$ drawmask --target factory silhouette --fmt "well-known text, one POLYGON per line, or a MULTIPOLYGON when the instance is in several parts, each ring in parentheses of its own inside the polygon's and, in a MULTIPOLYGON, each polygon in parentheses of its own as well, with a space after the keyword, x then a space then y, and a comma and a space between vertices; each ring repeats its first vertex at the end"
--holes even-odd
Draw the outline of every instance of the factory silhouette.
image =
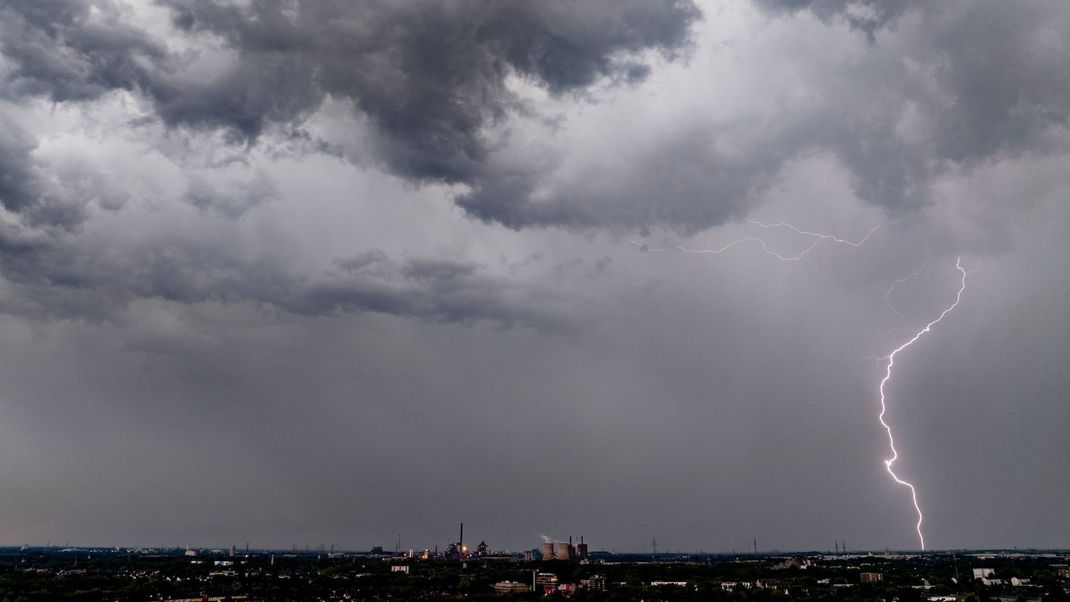
POLYGON ((588 556, 588 546, 584 541, 581 535, 579 545, 573 545, 573 539, 570 535, 568 542, 561 542, 545 541, 542 545, 541 550, 537 549, 525 552, 525 560, 529 561, 536 560, 562 560, 566 561, 577 560, 586 560, 588 556))
MULTIPOLYGON (((573 537, 569 537, 567 542, 563 541, 557 542, 543 535, 544 541, 540 548, 523 551, 525 561, 551 560, 572 561, 584 561, 588 559, 589 547, 581 535, 578 544, 573 544, 573 537)), ((464 541, 464 523, 460 523, 458 540, 449 544, 442 555, 445 559, 460 560, 473 557, 484 557, 496 555, 488 547, 485 541, 481 541, 474 550, 470 550, 468 546, 464 541)), ((438 556, 437 549, 433 553, 429 550, 425 550, 421 556, 425 559, 438 556)))

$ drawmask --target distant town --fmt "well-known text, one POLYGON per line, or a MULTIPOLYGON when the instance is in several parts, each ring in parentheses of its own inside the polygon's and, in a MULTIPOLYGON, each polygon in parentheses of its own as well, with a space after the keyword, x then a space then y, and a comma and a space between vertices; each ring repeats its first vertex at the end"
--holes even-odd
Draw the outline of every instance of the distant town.
POLYGON ((709 600, 913 600, 937 602, 1070 600, 1070 550, 1005 550, 914 553, 852 551, 837 542, 834 552, 717 554, 659 552, 621 553, 592 549, 584 538, 543 542, 520 552, 495 550, 482 541, 472 547, 465 543, 462 528, 459 539, 438 549, 392 550, 339 551, 325 545, 317 549, 261 550, 235 546, 223 549, 42 547, 0 548, 0 600, 212 601, 495 600, 555 599, 640 601, 709 600))

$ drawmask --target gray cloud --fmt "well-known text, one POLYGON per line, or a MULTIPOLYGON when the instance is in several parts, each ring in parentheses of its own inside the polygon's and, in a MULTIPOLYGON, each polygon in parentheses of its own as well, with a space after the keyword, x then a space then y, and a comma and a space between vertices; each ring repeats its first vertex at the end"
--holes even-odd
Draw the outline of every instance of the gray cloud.
MULTIPOLYGON (((494 142, 483 130, 504 118, 517 102, 506 86, 506 77, 514 73, 537 82, 557 95, 583 89, 601 78, 643 79, 648 70, 625 55, 653 48, 671 55, 686 42, 689 24, 699 15, 690 2, 632 2, 564 3, 382 2, 356 6, 346 3, 309 3, 286 6, 270 2, 256 2, 240 7, 208 1, 173 4, 176 24, 190 32, 209 32, 223 38, 239 57, 231 73, 195 93, 156 94, 158 111, 168 123, 227 125, 254 139, 268 122, 292 121, 317 106, 325 95, 349 100, 373 123, 373 154, 392 172, 417 181, 433 180, 482 186, 485 180, 500 188, 503 177, 487 164, 494 142)), ((507 197, 498 201, 505 207, 514 199, 507 197)))
POLYGON ((126 11, 117 2, 86 0, 15 0, 0 7, 0 48, 15 67, 5 87, 4 96, 44 95, 56 102, 90 100, 115 89, 131 89, 152 79, 153 64, 163 60, 166 52, 142 31, 124 22, 126 11))
POLYGON ((114 209, 121 205, 125 193, 110 186, 97 175, 87 171, 78 165, 64 165, 50 171, 33 157, 38 144, 33 135, 4 115, 0 113, 0 204, 21 219, 24 229, 71 230, 83 222, 86 216, 86 204, 95 201, 105 207, 114 209))
MULTIPOLYGON (((584 172, 577 178, 558 183, 548 174, 502 171, 484 180, 471 192, 458 197, 457 203, 472 215, 487 221, 496 221, 513 228, 560 225, 583 229, 628 226, 636 227, 667 224, 691 231, 726 222, 746 213, 779 168, 784 158, 774 153, 732 157, 717 149, 719 138, 732 136, 731 130, 689 123, 684 127, 662 134, 659 139, 639 150, 622 150, 623 162, 638 168, 621 171, 615 161, 584 172), (530 198, 543 177, 552 182, 549 197, 534 201, 530 198)), ((777 139, 768 143, 791 144, 788 140, 777 139)))
MULTIPOLYGON (((117 89, 144 95, 165 125, 200 130, 223 129, 233 142, 255 143, 270 125, 294 126, 289 135, 301 137, 300 124, 328 98, 348 101, 370 124, 372 158, 391 172, 415 182, 461 183, 481 188, 483 180, 499 187, 503 176, 494 172, 489 159, 497 142, 485 131, 520 105, 505 81, 515 73, 559 95, 580 91, 602 79, 636 82, 649 73, 636 56, 653 48, 670 57, 686 43, 690 24, 699 16, 696 7, 685 1, 572 3, 384 2, 356 5, 345 2, 276 3, 167 2, 176 32, 187 37, 195 48, 180 52, 129 22, 130 9, 118 2, 14 2, 3 5, 0 49, 11 64, 5 91, 14 102, 40 96, 57 103, 94 101, 117 89)), ((69 282, 80 295, 99 287, 119 298, 142 295, 196 303, 211 298, 273 298, 261 293, 284 275, 265 276, 272 284, 258 282, 258 271, 232 265, 209 249, 157 247, 123 262, 127 277, 115 277, 116 263, 91 260, 98 268, 71 260, 80 253, 57 238, 39 256, 8 262, 8 277, 49 287, 69 282), (239 271, 243 276, 204 276, 239 271)), ((402 291, 420 299, 420 290, 324 284, 308 296, 291 292, 281 304, 302 312, 339 307, 401 312, 439 319, 473 320, 482 305, 496 320, 513 321, 520 314, 494 302, 494 285, 487 279, 459 273, 447 278, 428 263, 405 265, 407 281, 427 287, 426 294, 443 295, 441 302, 400 304, 402 291), (481 291, 462 296, 464 286, 481 291)), ((40 175, 31 156, 36 144, 32 136, 6 120, 0 156, 4 170, 0 200, 26 223, 75 227, 86 219, 85 207, 94 200, 107 209, 121 207, 125 197, 100 189, 99 178, 82 168, 66 188, 57 188, 40 175)), ((247 182, 221 183, 193 174, 184 200, 202 211, 236 219, 276 194, 269 178, 262 174, 247 182)), ((515 200, 504 197, 497 202, 504 207, 515 200)))
POLYGON ((555 329, 564 325, 565 319, 551 310, 548 303, 551 299, 544 296, 540 302, 531 302, 531 290, 521 290, 504 280, 484 273, 484 267, 476 263, 438 258, 409 258, 399 263, 388 258, 383 252, 376 250, 353 257, 337 259, 335 263, 345 272, 343 277, 310 286, 283 302, 286 307, 300 314, 319 315, 337 312, 370 311, 421 318, 434 321, 470 323, 487 320, 503 325, 533 326, 542 329, 555 329))
POLYGON ((852 27, 865 31, 873 40, 873 35, 876 31, 893 23, 902 15, 918 8, 928 6, 924 3, 913 0, 905 0, 898 2, 887 2, 879 0, 755 0, 755 4, 764 9, 774 13, 790 14, 804 10, 808 10, 826 22, 842 18, 852 27))
POLYGON ((262 203, 278 198, 277 187, 267 174, 260 172, 248 181, 226 183, 223 189, 203 179, 193 178, 184 198, 187 202, 203 211, 209 211, 231 218, 238 218, 262 203))
POLYGON ((935 10, 911 3, 759 1, 772 15, 811 13, 832 24, 840 19, 870 35, 894 27, 900 40, 874 39, 863 62, 816 76, 810 83, 833 92, 806 106, 785 105, 774 122, 754 115, 754 132, 744 132, 739 124, 690 123, 630 159, 637 167, 617 174, 592 174, 592 180, 555 187, 554 168, 499 160, 497 139, 487 130, 516 112, 519 103, 505 82, 514 72, 559 95, 584 90, 600 79, 643 80, 650 68, 628 56, 653 48, 673 57, 686 43, 698 9, 683 2, 583 4, 477 3, 375 3, 357 8, 345 3, 251 3, 239 5, 202 0, 169 3, 176 28, 195 41, 217 40, 220 70, 205 74, 193 55, 167 54, 143 32, 123 23, 121 10, 109 3, 90 19, 90 3, 60 4, 13 3, 5 7, 5 55, 16 65, 10 86, 14 94, 45 94, 54 100, 89 99, 115 88, 140 90, 152 99, 158 116, 173 126, 227 129, 237 140, 254 141, 271 123, 298 127, 328 97, 348 100, 371 125, 367 145, 373 158, 391 172, 416 182, 437 181, 467 185, 456 202, 475 217, 513 227, 560 225, 579 227, 668 225, 688 230, 716 225, 742 213, 785 162, 820 148, 837 154, 854 175, 856 195, 902 217, 929 203, 931 177, 948 169, 965 169, 1003 154, 1065 146, 1051 137, 1053 128, 1065 127, 1070 111, 1064 43, 1057 31, 1068 20, 1063 2, 1037 2, 1023 8, 989 4, 948 3, 935 10), (725 155, 700 139, 745 144, 744 154, 725 155), (900 129, 909 114, 929 130, 918 136, 906 137, 900 129), (533 197, 550 182, 551 196, 533 197))
MULTIPOLYGON (((781 114, 744 136, 733 135, 739 126, 709 128, 707 139, 725 138, 758 141, 724 168, 716 155, 705 155, 674 139, 667 145, 680 151, 671 156, 669 169, 644 171, 645 186, 666 192, 646 195, 636 205, 649 207, 667 203, 684 208, 701 206, 702 201, 689 194, 671 194, 683 183, 708 192, 705 213, 643 215, 639 208, 614 217, 612 205, 604 213, 607 222, 636 226, 651 222, 690 228, 721 224, 725 217, 748 210, 747 194, 761 187, 785 162, 817 150, 831 151, 851 171, 855 195, 899 218, 920 219, 917 211, 931 203, 933 179, 950 171, 967 171, 989 162, 1026 154, 1041 155, 1067 152, 1067 126, 1070 121, 1070 91, 1066 41, 1058 32, 1070 23, 1070 13, 1063 2, 1042 2, 1019 8, 1000 4, 948 3, 915 18, 884 39, 877 39, 858 62, 844 64, 837 70, 809 74, 806 84, 824 91, 818 102, 799 105, 786 104, 781 114), (709 171, 690 170, 691 162, 705 162, 709 171)), ((896 3, 894 8, 877 10, 878 19, 864 29, 875 31, 911 14, 909 5, 896 3)), ((811 7, 822 18, 832 17, 831 4, 811 7)))
POLYGON ((224 251, 190 239, 126 247, 122 253, 105 253, 98 249, 74 246, 53 240, 20 242, 16 239, 6 243, 9 248, 0 267, 14 289, 0 305, 7 312, 42 319, 87 318, 93 320, 114 320, 137 299, 156 299, 184 304, 218 302, 271 307, 302 317, 367 312, 413 317, 430 321, 471 323, 486 321, 505 326, 527 326, 554 331, 567 320, 554 308, 552 295, 539 294, 486 271, 480 264, 432 257, 414 257, 398 262, 378 250, 334 262, 342 271, 331 270, 312 276, 298 274, 266 259, 238 260, 224 251))
POLYGON ((1018 7, 1002 4, 967 4, 960 13, 943 16, 926 37, 933 56, 933 77, 946 84, 951 101, 939 116, 935 141, 936 151, 941 158, 966 163, 1022 154, 1066 151, 1065 145, 1049 137, 1053 130, 1064 130, 1070 123, 1070 66, 1065 59, 1070 52, 1070 43, 1058 33, 1070 25, 1070 12, 1064 2, 1037 2, 1018 7))
POLYGON ((8 119, 0 117, 0 171, 0 201, 8 211, 21 212, 36 204, 43 194, 41 181, 30 156, 36 145, 36 140, 26 132, 8 119))
MULTIPOLYGON (((744 113, 726 123, 685 115, 678 128, 655 132, 656 141, 640 141, 643 150, 617 149, 617 156, 578 180, 559 181, 551 169, 492 169, 456 202, 477 217, 514 227, 560 225, 584 228, 665 225, 688 232, 722 224, 751 210, 787 163, 818 151, 832 153, 850 171, 854 194, 898 219, 922 219, 918 211, 931 204, 934 180, 951 171, 969 171, 986 162, 1019 155, 1066 152, 1070 102, 1065 41, 1058 33, 1070 20, 1065 3, 1043 1, 1024 8, 995 4, 948 3, 927 11, 909 3, 758 3, 781 16, 807 10, 833 25, 841 18, 870 36, 884 30, 886 35, 872 38, 863 55, 829 69, 817 70, 800 58, 793 75, 818 93, 797 101, 789 93, 775 107, 776 114, 744 113)), ((796 59, 785 57, 785 67, 796 59)))
MULTIPOLYGON (((936 128, 926 148, 916 148, 914 152, 929 151, 934 158, 965 163, 1017 153, 1027 148, 1042 152, 1051 148, 1043 140, 1052 127, 1066 126, 1070 117, 1069 68, 1063 59, 1068 51, 1065 39, 1057 34, 1070 20, 1070 13, 1063 2, 1043 1, 1022 6, 952 2, 936 6, 920 3, 835 0, 757 0, 758 5, 775 13, 809 11, 825 21, 840 18, 871 33, 890 27, 907 14, 915 17, 902 28, 909 45, 886 48, 887 41, 875 41, 871 52, 903 50, 900 64, 889 64, 880 77, 893 79, 899 114, 908 105, 926 112, 936 128)), ((881 132, 881 139, 894 139, 894 131, 881 132)), ((865 163, 878 163, 881 157, 875 157, 865 163)))
POLYGON ((176 27, 190 35, 217 36, 234 56, 219 59, 230 66, 208 77, 191 71, 184 57, 167 55, 143 33, 122 23, 120 9, 106 3, 103 16, 90 16, 91 2, 42 4, 21 2, 5 6, 5 55, 17 65, 11 80, 15 94, 43 94, 56 101, 91 99, 113 89, 139 89, 153 99, 157 113, 167 124, 228 129, 240 139, 255 140, 269 123, 295 123, 318 107, 326 95, 349 100, 373 123, 375 156, 391 171, 408 178, 474 184, 490 177, 500 188, 500 174, 487 173, 486 161, 494 141, 486 139, 484 128, 504 117, 516 102, 505 81, 513 72, 560 94, 581 90, 603 77, 635 82, 646 76, 649 68, 628 56, 653 48, 671 56, 686 43, 689 25, 699 16, 696 7, 685 1, 572 3, 384 2, 356 5, 343 2, 274 3, 258 2, 240 5, 203 0, 171 3, 176 27))

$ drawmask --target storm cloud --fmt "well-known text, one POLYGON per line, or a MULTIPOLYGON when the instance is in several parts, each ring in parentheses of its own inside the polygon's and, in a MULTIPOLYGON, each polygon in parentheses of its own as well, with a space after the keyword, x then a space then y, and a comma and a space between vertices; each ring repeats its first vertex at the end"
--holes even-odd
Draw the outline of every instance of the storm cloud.
MULTIPOLYGON (((368 147, 373 156, 354 160, 370 161, 409 181, 461 184, 477 187, 498 186, 505 176, 491 166, 494 141, 485 131, 522 104, 506 85, 510 76, 530 79, 556 95, 578 93, 599 80, 637 82, 650 71, 640 54, 653 49, 670 58, 686 46, 690 24, 699 16, 697 8, 684 1, 575 3, 383 2, 356 5, 344 2, 257 2, 242 4, 207 1, 166 3, 174 32, 189 46, 180 52, 128 20, 132 8, 117 2, 7 3, 3 8, 2 50, 10 64, 5 89, 13 102, 41 96, 54 103, 90 102, 118 89, 142 95, 165 126, 223 131, 232 144, 255 144, 268 127, 296 130, 328 98, 347 103, 370 123, 368 147)), ((217 263, 211 250, 178 247, 136 255, 143 266, 104 265, 97 279, 81 271, 74 288, 109 288, 119 295, 158 295, 167 299, 250 298, 245 289, 261 290, 258 283, 217 285, 215 278, 183 277, 189 263, 200 272, 224 273, 237 267, 224 257, 217 263), (119 284, 104 275, 117 271, 134 276, 119 284)), ((31 157, 36 141, 27 131, 6 122, 2 159, 6 166, 0 200, 28 223, 75 227, 85 219, 84 205, 94 200, 83 189, 48 193, 31 157)), ((193 174, 184 199, 199 209, 235 218, 274 195, 271 180, 264 173, 224 190, 193 174)), ((59 248, 32 259, 32 268, 20 268, 24 277, 61 285, 73 280, 56 275, 71 267, 57 256, 79 252, 52 241, 59 248)), ((312 295, 319 299, 339 297, 330 307, 392 309, 379 295, 320 286, 312 295)), ((441 317, 469 317, 472 311, 421 309, 441 317)), ((308 311, 320 304, 303 299, 282 304, 308 311)))
POLYGON ((4 7, 4 53, 14 64, 9 89, 16 95, 44 95, 56 102, 93 99, 113 89, 137 90, 152 99, 158 116, 170 126, 226 129, 236 140, 255 141, 269 125, 296 126, 328 97, 349 101, 373 125, 375 159, 405 179, 475 184, 487 179, 498 181, 503 175, 489 172, 487 159, 495 143, 484 131, 518 106, 506 83, 510 75, 530 79, 557 95, 580 92, 600 79, 640 82, 650 71, 640 54, 653 49, 671 57, 682 51, 698 10, 687 1, 570 3, 482 2, 309 2, 236 4, 206 0, 193 2, 169 2, 175 27, 194 46, 216 47, 171 54, 147 33, 122 22, 123 7, 112 3, 14 3, 4 7))

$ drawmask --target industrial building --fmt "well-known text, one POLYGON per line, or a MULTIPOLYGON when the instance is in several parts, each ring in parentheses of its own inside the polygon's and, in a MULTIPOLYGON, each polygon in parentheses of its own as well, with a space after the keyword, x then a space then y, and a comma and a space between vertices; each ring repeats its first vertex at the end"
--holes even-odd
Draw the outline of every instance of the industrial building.
MULTIPOLYGON (((547 541, 542 544, 541 555, 541 560, 556 560, 571 561, 576 560, 583 561, 588 558, 588 545, 584 541, 583 536, 581 536, 579 545, 573 545, 573 538, 570 536, 568 542, 557 542, 547 541)), ((525 559, 530 554, 533 559, 536 551, 533 550, 529 553, 525 553, 525 559)))
POLYGON ((879 582, 883 581, 883 574, 879 572, 864 572, 860 573, 860 583, 872 583, 879 582))

